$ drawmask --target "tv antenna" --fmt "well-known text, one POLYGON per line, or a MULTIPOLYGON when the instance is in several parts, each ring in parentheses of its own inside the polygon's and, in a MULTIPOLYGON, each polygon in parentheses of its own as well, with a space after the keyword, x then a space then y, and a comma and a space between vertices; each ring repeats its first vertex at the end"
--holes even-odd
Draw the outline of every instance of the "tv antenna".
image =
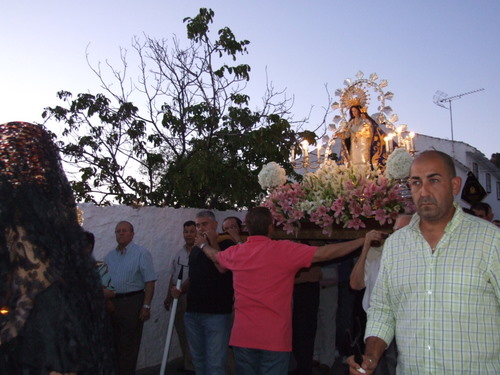
POLYGON ((455 157, 454 146, 453 120, 452 113, 452 101, 460 98, 464 96, 485 90, 483 88, 475 90, 456 95, 449 97, 448 94, 438 90, 434 95, 433 100, 435 104, 445 109, 449 109, 450 115, 451 134, 452 148, 452 156, 455 157), (448 103, 448 105, 445 104, 448 103))

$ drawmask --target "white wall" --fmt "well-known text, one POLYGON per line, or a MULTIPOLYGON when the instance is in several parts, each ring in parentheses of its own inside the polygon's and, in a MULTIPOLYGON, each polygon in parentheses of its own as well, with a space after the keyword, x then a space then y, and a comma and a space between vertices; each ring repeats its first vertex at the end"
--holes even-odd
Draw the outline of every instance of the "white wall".
MULTIPOLYGON (((130 221, 134 226, 135 233, 134 242, 146 248, 151 252, 156 272, 158 276, 151 311, 151 319, 145 323, 144 328, 138 362, 138 369, 149 367, 161 363, 169 318, 169 313, 164 309, 163 304, 167 291, 167 286, 170 275, 167 275, 167 270, 172 258, 184 243, 182 233, 184 221, 194 220, 195 214, 201 209, 182 209, 150 207, 133 208, 126 206, 115 206, 101 207, 85 203, 79 205, 84 217, 83 227, 94 234, 96 238, 94 257, 98 260, 102 260, 107 253, 116 246, 114 231, 117 222, 124 220, 130 221)), ((228 216, 237 216, 243 219, 245 213, 233 211, 214 212, 221 228, 223 219, 228 216)), ((174 330, 169 360, 180 356, 180 350, 176 334, 174 330)))

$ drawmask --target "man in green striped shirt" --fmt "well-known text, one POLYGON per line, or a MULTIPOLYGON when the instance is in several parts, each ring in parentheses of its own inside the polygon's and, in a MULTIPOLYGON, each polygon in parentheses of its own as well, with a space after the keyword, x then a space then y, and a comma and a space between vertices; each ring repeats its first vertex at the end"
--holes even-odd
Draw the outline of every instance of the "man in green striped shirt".
POLYGON ((454 196, 460 191, 461 179, 456 174, 453 161, 448 155, 438 151, 425 151, 415 158, 410 171, 410 185, 417 212, 408 226, 393 234, 385 243, 381 269, 371 300, 366 331, 366 350, 361 363, 355 363, 353 358, 349 358, 350 374, 373 373, 381 354, 395 335, 399 351, 397 371, 399 375, 418 374, 500 374, 500 230, 491 223, 464 213, 454 201, 454 196))

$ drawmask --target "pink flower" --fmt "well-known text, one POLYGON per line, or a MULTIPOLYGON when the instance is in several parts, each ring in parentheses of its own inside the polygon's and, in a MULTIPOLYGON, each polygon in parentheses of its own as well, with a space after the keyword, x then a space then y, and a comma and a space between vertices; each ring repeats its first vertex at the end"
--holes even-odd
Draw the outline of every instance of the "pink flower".
POLYGON ((292 184, 287 184, 276 187, 270 194, 268 198, 263 203, 264 206, 269 208, 277 225, 283 225, 284 230, 288 233, 292 233, 298 225, 299 220, 305 217, 305 213, 301 210, 297 208, 298 204, 304 199, 305 193, 300 184, 296 183, 292 184))
POLYGON ((351 228, 356 229, 364 228, 367 226, 357 217, 352 219, 347 222, 347 228, 351 228))
POLYGON ((295 232, 296 228, 290 223, 284 223, 283 225, 283 229, 287 234, 291 234, 295 232))
POLYGON ((387 217, 386 213, 382 208, 378 208, 380 209, 375 210, 374 215, 375 213, 375 220, 377 220, 381 225, 385 224, 387 217))
POLYGON ((352 198, 360 198, 364 197, 363 192, 363 188, 361 187, 359 187, 351 191, 351 194, 350 194, 352 198))
POLYGON ((363 210, 362 209, 361 205, 356 201, 352 201, 350 202, 349 203, 349 210, 351 214, 353 217, 357 217, 361 215, 363 210))
POLYGON ((367 202, 365 202, 362 207, 362 215, 366 217, 370 217, 373 213, 373 211, 369 203, 367 202))
POLYGON ((400 198, 399 189, 394 180, 390 180, 382 175, 379 171, 362 170, 345 166, 341 166, 331 163, 314 172, 309 178, 305 176, 303 185, 299 183, 290 183, 274 188, 262 204, 269 208, 276 223, 284 228, 289 233, 298 230, 301 221, 306 220, 316 224, 322 228, 324 233, 331 233, 333 223, 341 224, 345 227, 358 229, 365 227, 365 220, 374 218, 382 225, 390 222, 396 217, 399 210, 413 207, 411 200, 400 198), (318 200, 331 201, 333 198, 333 203, 322 206, 318 204, 318 200))
POLYGON ((344 206, 344 201, 342 197, 338 197, 333 203, 331 207, 331 209, 335 212, 334 216, 337 217, 341 214, 345 207, 344 206))
POLYGON ((364 189, 363 191, 365 200, 366 199, 370 199, 379 191, 378 187, 376 183, 372 181, 367 181, 368 182, 364 185, 364 189))
POLYGON ((355 187, 352 181, 350 180, 346 180, 344 183, 344 188, 349 191, 349 190, 353 190, 355 187))

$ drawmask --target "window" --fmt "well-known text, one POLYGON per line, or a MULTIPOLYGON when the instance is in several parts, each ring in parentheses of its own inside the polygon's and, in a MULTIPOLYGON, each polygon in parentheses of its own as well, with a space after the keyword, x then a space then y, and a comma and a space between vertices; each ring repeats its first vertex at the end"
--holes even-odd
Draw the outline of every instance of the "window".
POLYGON ((497 200, 500 200, 500 182, 497 182, 496 184, 497 200))
POLYGON ((486 191, 487 193, 491 193, 491 177, 490 173, 486 173, 485 175, 486 181, 486 191))
POLYGON ((479 178, 478 164, 473 162, 472 166, 472 170, 474 174, 477 177, 475 178, 479 178))

